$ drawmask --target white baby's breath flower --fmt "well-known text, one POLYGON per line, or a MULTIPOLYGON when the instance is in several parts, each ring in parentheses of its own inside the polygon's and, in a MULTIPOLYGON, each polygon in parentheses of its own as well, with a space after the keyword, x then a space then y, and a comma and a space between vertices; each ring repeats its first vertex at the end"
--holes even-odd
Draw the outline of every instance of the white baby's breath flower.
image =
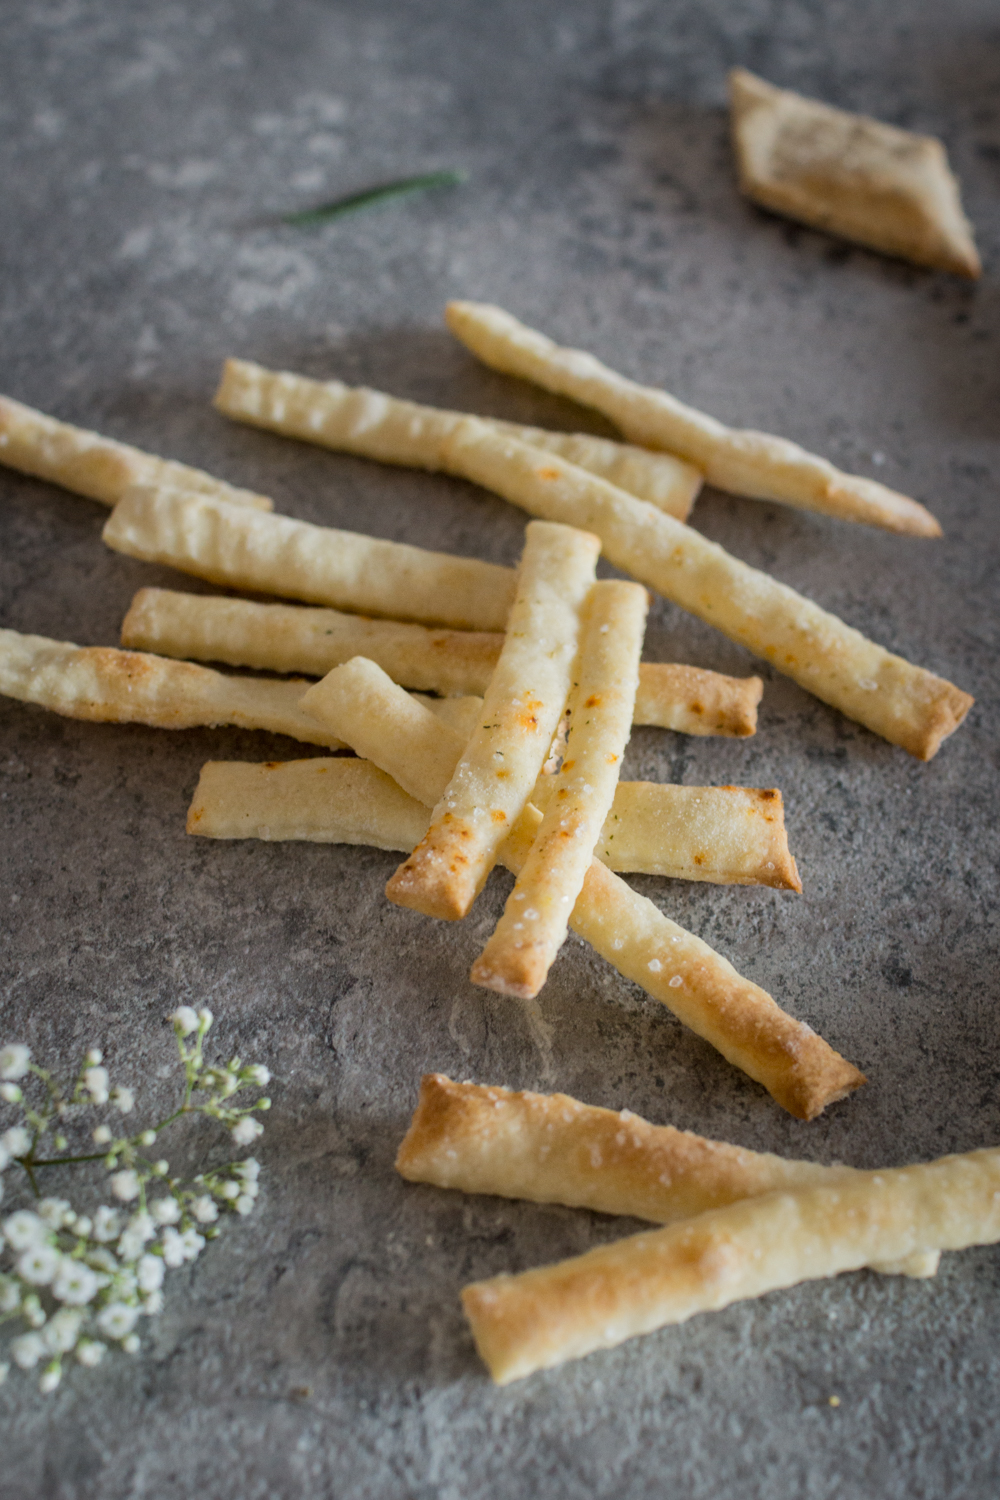
POLYGON ((245 1070, 247 1081, 252 1084, 263 1086, 267 1085, 271 1078, 270 1070, 265 1065, 251 1065, 245 1070))
POLYGON ((20 1309, 21 1315, 28 1323, 31 1328, 37 1329, 44 1325, 47 1318, 39 1297, 36 1293, 32 1292, 24 1297, 20 1309))
POLYGON ((127 1202, 132 1200, 138 1196, 140 1191, 140 1185, 138 1177, 135 1171, 131 1169, 126 1169, 113 1174, 109 1180, 112 1193, 121 1200, 127 1202))
POLYGON ((8 1276, 0 1274, 0 1313, 6 1314, 15 1311, 20 1303, 20 1289, 16 1280, 8 1276))
POLYGON ((150 1205, 150 1215, 156 1224, 165 1225, 176 1223, 181 1214, 180 1206, 175 1199, 168 1197, 162 1197, 153 1201, 150 1205))
POLYGON ((143 1299, 142 1305, 144 1314, 148 1316, 156 1316, 162 1312, 164 1304, 163 1292, 157 1289, 146 1294, 143 1299))
POLYGON ((203 1195, 193 1200, 190 1206, 194 1217, 201 1223, 212 1223, 218 1218, 218 1207, 209 1196, 203 1195))
POLYGON ((28 1210, 20 1210, 3 1220, 3 1228, 8 1242, 13 1251, 22 1250, 44 1241, 48 1232, 43 1220, 36 1214, 28 1210))
POLYGON ((118 1086, 111 1091, 110 1100, 111 1104, 124 1114, 131 1112, 134 1108, 135 1098, 133 1090, 126 1086, 118 1086))
POLYGON ((163 1257, 165 1265, 169 1268, 176 1268, 182 1265, 186 1257, 184 1243, 181 1235, 176 1229, 169 1227, 164 1230, 162 1238, 163 1257))
POLYGON ((110 1283, 112 1300, 130 1300, 135 1296, 137 1289, 137 1281, 134 1271, 131 1266, 123 1266, 113 1277, 110 1283))
POLYGON ((225 1200, 235 1200, 241 1193, 243 1184, 231 1179, 221 1183, 216 1190, 219 1197, 225 1200))
POLYGON ((124 1352, 130 1355, 135 1355, 139 1353, 141 1347, 141 1343, 138 1335, 134 1333, 124 1338, 121 1346, 124 1352))
POLYGON ((98 1125, 92 1132, 92 1139, 98 1145, 103 1146, 109 1144, 113 1138, 110 1128, 106 1125, 98 1125))
POLYGON ((52 1353, 64 1353, 70 1351, 76 1344, 82 1322, 82 1314, 64 1309, 54 1314, 45 1326, 41 1336, 46 1348, 52 1353))
POLYGON ((99 1289, 98 1277, 92 1269, 81 1262, 64 1256, 52 1284, 52 1292, 56 1299, 72 1306, 81 1306, 91 1301, 99 1289))
POLYGON ((37 1244, 22 1252, 17 1261, 17 1270, 22 1279, 34 1285, 47 1285, 52 1281, 60 1266, 61 1256, 54 1247, 44 1244, 37 1244))
POLYGON ((92 1368, 99 1364, 106 1351, 106 1345, 98 1341, 88 1339, 79 1341, 76 1350, 76 1357, 80 1364, 92 1368))
POLYGON ((103 1062, 103 1053, 101 1049, 95 1047, 88 1050, 85 1060, 89 1065, 94 1066, 103 1062))
POLYGON ((147 1147, 153 1145, 157 1138, 155 1130, 149 1129, 140 1134, 139 1139, 140 1144, 147 1147))
POLYGON ((95 1212, 92 1232, 93 1238, 99 1242, 105 1243, 117 1238, 120 1230, 120 1216, 115 1210, 106 1206, 101 1206, 95 1212))
POLYGON ((0 1083, 0 1099, 3 1099, 6 1103, 15 1104, 21 1102, 23 1095, 22 1091, 16 1083, 10 1082, 0 1083))
POLYGON ((261 1123, 250 1116, 244 1116, 232 1127, 231 1134, 235 1143, 242 1146, 252 1144, 263 1132, 263 1127, 261 1123))
POLYGON ((183 1248, 184 1260, 194 1260, 204 1247, 206 1242, 204 1237, 191 1227, 182 1233, 180 1237, 183 1248))
POLYGON ((249 1157, 235 1165, 234 1170, 235 1174, 245 1180, 251 1180, 256 1181, 259 1176, 261 1168, 259 1162, 253 1157, 249 1157))
POLYGON ((10 1158, 16 1158, 26 1155, 31 1145, 31 1135, 26 1128, 19 1126, 14 1126, 5 1131, 0 1137, 0 1143, 6 1150, 10 1158))
POLYGON ((109 1101, 108 1074, 106 1068, 95 1066, 85 1070, 83 1074, 83 1085, 91 1096, 91 1101, 95 1104, 105 1104, 109 1101))
POLYGON ((28 1073, 30 1065, 30 1051, 28 1047, 22 1044, 6 1044, 0 1051, 0 1079, 7 1081, 15 1081, 23 1077, 28 1073))
POLYGON ((165 1266, 162 1257, 146 1253, 139 1261, 136 1270, 136 1276, 138 1288, 142 1293, 151 1293, 160 1289, 164 1278, 165 1266))
POLYGON ((57 1198, 46 1198, 39 1201, 36 1208, 38 1214, 50 1228, 55 1229, 61 1228, 67 1217, 72 1215, 69 1201, 57 1198))
POLYGON ((97 1315, 96 1323, 101 1332, 110 1338, 117 1340, 124 1339, 132 1330, 138 1316, 138 1309, 119 1301, 113 1301, 105 1306, 97 1315))
POLYGON ((45 1345, 41 1337, 36 1333, 28 1333, 16 1338, 10 1345, 11 1356, 21 1369, 27 1370, 35 1367, 38 1363, 47 1353, 45 1345))
POLYGON ((207 1031, 213 1023, 214 1017, 212 1011, 205 1006, 198 1011, 198 1019, 199 1025, 207 1031))
POLYGON ((186 1037, 196 1030, 198 1026, 198 1016, 194 1009, 188 1006, 180 1006, 166 1018, 173 1023, 175 1028, 182 1037, 186 1037))
POLYGON ((87 1216, 77 1216, 73 1227, 74 1233, 83 1238, 89 1238, 92 1228, 92 1220, 87 1216))
POLYGON ((117 1246, 118 1252, 123 1262, 130 1263, 136 1261, 143 1253, 145 1242, 144 1237, 132 1228, 127 1228, 120 1237, 117 1246))
POLYGON ((58 1362, 53 1362, 45 1371, 39 1380, 39 1391, 43 1394, 49 1394, 55 1391, 61 1381, 61 1369, 58 1362))
POLYGON ((161 1159, 153 1164, 152 1170, 153 1174, 160 1177, 164 1177, 168 1175, 170 1170, 169 1163, 166 1159, 161 1159))
POLYGON ((252 1212, 255 1202, 255 1198, 246 1194, 241 1194, 235 1201, 234 1208, 240 1215, 245 1216, 252 1212))

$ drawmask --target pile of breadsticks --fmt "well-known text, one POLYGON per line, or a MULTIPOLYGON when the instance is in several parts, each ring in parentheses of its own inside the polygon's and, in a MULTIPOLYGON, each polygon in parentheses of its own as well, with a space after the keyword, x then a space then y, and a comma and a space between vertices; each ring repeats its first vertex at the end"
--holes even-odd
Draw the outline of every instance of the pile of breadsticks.
MULTIPOLYGON (((141 589, 122 625, 122 651, 0 631, 0 692, 76 717, 172 727, 225 723, 280 732, 343 754, 269 764, 206 764, 187 817, 191 834, 362 843, 407 854, 386 888, 388 899, 440 920, 464 918, 498 862, 517 876, 500 920, 471 970, 473 982, 527 1000, 538 994, 570 927, 802 1119, 862 1084, 861 1073, 706 944, 668 919, 615 871, 801 889, 776 790, 621 783, 618 776, 633 722, 698 734, 753 734, 762 684, 672 664, 640 664, 649 587, 708 621, 841 711, 926 761, 961 721, 973 700, 951 684, 885 650, 768 575, 750 568, 684 524, 703 478, 728 490, 929 537, 940 528, 919 504, 771 436, 731 430, 660 392, 635 385, 579 351, 561 349, 495 307, 451 304, 448 325, 487 362, 596 408, 619 426, 627 443, 517 426, 229 361, 215 404, 229 416, 334 449, 466 477, 532 513, 517 570, 275 516, 268 499, 0 399, 0 461, 114 506, 102 536, 111 548, 234 589, 298 604, 141 589), (639 582, 595 580, 600 553, 639 582), (197 661, 302 676, 264 677, 217 672, 197 661)), ((543 1328, 535 1304, 557 1271, 479 1288, 465 1295, 479 1345, 500 1379, 802 1276, 780 1269, 743 1281, 731 1269, 756 1255, 752 1227, 697 1252, 714 1290, 666 1304, 657 1289, 668 1257, 658 1235, 639 1237, 635 1270, 612 1254, 585 1331, 552 1330, 526 1349, 522 1328, 543 1328), (610 1292, 642 1284, 642 1308, 618 1306, 610 1292)), ((915 1240, 843 1252, 927 1273, 927 1255, 954 1242, 921 1229, 915 1240)), ((448 1184, 531 1197, 551 1190, 500 1184, 488 1173, 448 1184)), ((846 1192, 803 1166, 808 1192, 846 1192)), ((558 1201, 591 1202, 586 1188, 553 1190, 558 1201)), ((708 1201, 694 1193, 668 1213, 697 1212, 708 1201)), ((566 1272, 558 1296, 593 1285, 566 1272)), ((406 1175, 442 1182, 411 1156, 406 1175)))

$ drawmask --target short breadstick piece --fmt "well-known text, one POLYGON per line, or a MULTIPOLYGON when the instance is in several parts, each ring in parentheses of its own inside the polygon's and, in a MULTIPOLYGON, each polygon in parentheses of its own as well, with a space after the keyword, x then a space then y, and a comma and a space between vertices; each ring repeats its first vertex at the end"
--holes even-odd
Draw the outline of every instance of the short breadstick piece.
POLYGON ((514 574, 507 568, 307 523, 283 516, 258 514, 197 493, 163 487, 135 487, 118 503, 103 531, 103 540, 113 549, 149 561, 164 563, 217 583, 371 613, 400 616, 462 628, 503 630, 514 594, 514 574))
POLYGON ((450 921, 465 916, 495 863, 497 851, 523 809, 544 762, 566 702, 578 641, 580 608, 592 582, 600 544, 597 537, 569 526, 529 523, 504 645, 484 699, 482 721, 470 740, 441 799, 433 809, 429 832, 388 883, 386 894, 394 902, 450 921))
POLYGON ((830 106, 774 86, 740 67, 729 74, 732 131, 741 191, 766 208, 872 248, 924 265, 976 279, 982 271, 971 228, 962 210, 958 184, 949 168, 945 147, 938 139, 918 134, 830 106))
POLYGON ((260 510, 271 510, 274 504, 268 498, 234 486, 180 462, 162 459, 117 441, 54 419, 10 398, 0 397, 0 463, 24 473, 51 482, 76 493, 113 507, 133 484, 168 484, 216 496, 221 499, 260 510))
POLYGON ((599 410, 615 423, 630 442, 679 454, 700 468, 709 483, 736 494, 774 501, 914 535, 937 536, 942 533, 937 521, 922 505, 870 479, 846 474, 787 440, 752 431, 732 429, 659 390, 645 387, 616 374, 587 352, 560 347, 499 308, 471 302, 450 302, 445 319, 452 332, 489 366, 529 380, 599 410))
MULTIPOLYGON (((320 382, 290 373, 272 371, 250 362, 232 359, 227 360, 214 405, 231 417, 286 435, 384 462, 438 471, 447 468, 447 439, 465 414, 416 404, 365 388, 353 388, 336 381, 320 382)), ((497 431, 558 454, 685 521, 703 480, 699 470, 675 456, 584 434, 569 434, 484 418, 497 431)))
POLYGON ((607 559, 771 663, 816 696, 922 760, 929 760, 962 720, 974 700, 953 685, 885 650, 785 585, 735 559, 695 530, 554 456, 542 459, 527 445, 497 436, 475 419, 468 419, 453 435, 453 461, 467 476, 534 514, 588 528, 599 535, 607 559))
POLYGON ((424 834, 429 820, 428 810, 402 790, 392 778, 365 759, 316 757, 302 760, 259 764, 236 762, 209 762, 204 765, 187 816, 187 833, 217 839, 303 840, 372 846, 380 849, 410 851, 424 834))
POLYGON ((477 1283, 465 1289, 462 1299, 478 1348, 496 1382, 503 1384, 547 1367, 731 1303, 782 1288, 879 1263, 901 1261, 927 1247, 946 1251, 1000 1241, 1000 1148, 943 1158, 925 1165, 840 1176, 836 1182, 773 1193, 709 1211, 664 1229, 646 1232, 552 1266, 477 1283))
POLYGON ((132 722, 170 729, 227 724, 285 734, 305 742, 342 749, 344 744, 298 706, 307 682, 293 680, 281 681, 227 676, 202 666, 141 653, 102 647, 86 647, 0 629, 0 694, 45 707, 63 716, 101 722, 132 722))
POLYGON ((579 653, 570 700, 571 719, 566 750, 560 769, 551 779, 548 804, 526 860, 495 929, 471 971, 472 982, 529 1000, 537 995, 566 936, 569 917, 579 895, 598 838, 611 808, 631 727, 649 595, 640 585, 604 580, 592 586, 585 605, 579 653))
MULTIPOLYGON (((440 1073, 423 1076, 417 1107, 396 1159, 396 1170, 406 1179, 445 1188, 582 1208, 665 1224, 761 1194, 827 1182, 854 1171, 760 1153, 665 1126, 653 1126, 635 1114, 586 1105, 565 1094, 545 1095, 453 1081, 440 1073)), ((903 1267, 879 1267, 923 1278, 935 1273, 939 1255, 932 1251, 911 1257, 903 1267)))
MULTIPOLYGON (((806 1025, 785 1014, 767 992, 747 980, 710 947, 661 913, 658 908, 594 859, 569 923, 616 969, 670 1009, 681 1020, 771 1093, 780 1105, 798 1118, 811 1119, 864 1083, 864 1076, 806 1025)), ((354 748, 364 743, 371 758, 391 775, 406 758, 406 734, 398 732, 410 717, 403 690, 391 683, 374 663, 367 668, 379 682, 369 714, 359 693, 351 714, 341 713, 326 726, 354 748), (391 709, 394 695, 401 706, 397 720, 391 709)), ((531 847, 542 814, 529 803, 498 854, 503 863, 517 876, 531 847)), ((429 805, 437 801, 443 788, 429 779, 418 798, 429 805)))
MULTIPOLYGON (((412 689, 445 694, 482 695, 492 675, 504 641, 501 633, 430 629, 423 626, 294 605, 266 604, 241 599, 146 588, 137 591, 122 627, 122 645, 164 655, 319 676, 357 655, 376 661, 394 681, 412 689)), ((633 722, 699 735, 747 736, 754 733, 763 684, 758 677, 739 679, 685 665, 642 663, 633 722)))

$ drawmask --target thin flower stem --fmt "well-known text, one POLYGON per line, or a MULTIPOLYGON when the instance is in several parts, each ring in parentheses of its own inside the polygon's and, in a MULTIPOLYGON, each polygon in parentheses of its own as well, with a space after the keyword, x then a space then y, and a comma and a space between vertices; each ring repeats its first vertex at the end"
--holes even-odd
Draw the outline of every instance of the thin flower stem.
POLYGON ((282 216, 282 222, 293 227, 308 227, 317 225, 397 199, 434 188, 459 185, 467 179, 465 171, 445 170, 399 180, 346 196, 315 208, 282 216))

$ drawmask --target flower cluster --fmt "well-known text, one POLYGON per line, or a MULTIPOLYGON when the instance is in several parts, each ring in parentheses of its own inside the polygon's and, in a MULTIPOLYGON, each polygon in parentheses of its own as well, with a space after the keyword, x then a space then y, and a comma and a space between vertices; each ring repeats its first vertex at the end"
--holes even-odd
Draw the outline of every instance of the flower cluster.
POLYGON ((200 1115, 221 1123, 238 1146, 249 1146, 264 1130, 254 1112, 270 1108, 269 1098, 240 1103, 237 1094, 269 1083, 269 1069, 234 1058, 225 1066, 207 1064, 202 1053, 213 1016, 183 1005, 171 1017, 185 1079, 179 1107, 157 1123, 129 1136, 102 1122, 90 1130, 95 1150, 69 1155, 66 1133, 84 1111, 104 1106, 123 1116, 135 1109, 133 1090, 111 1084, 100 1049, 90 1049, 68 1088, 32 1061, 29 1048, 18 1043, 0 1048, 0 1101, 21 1109, 21 1119, 0 1132, 0 1201, 4 1194, 5 1172, 18 1167, 34 1201, 0 1218, 0 1324, 18 1323, 23 1331, 13 1338, 0 1365, 0 1382, 9 1374, 10 1360, 26 1371, 42 1366, 39 1389, 51 1393, 60 1382, 64 1357, 72 1352, 82 1366, 96 1366, 112 1343, 133 1354, 139 1350, 138 1319, 162 1311, 164 1273, 194 1259, 219 1231, 220 1214, 249 1215, 258 1193, 259 1164, 253 1157, 231 1162, 186 1181, 172 1175, 167 1159, 146 1155, 165 1129, 185 1116, 200 1115), (90 1162, 101 1165, 113 1206, 102 1204, 89 1213, 78 1213, 65 1198, 40 1196, 38 1178, 44 1169, 90 1162), (42 1096, 36 1105, 25 1094, 29 1092, 42 1096))

